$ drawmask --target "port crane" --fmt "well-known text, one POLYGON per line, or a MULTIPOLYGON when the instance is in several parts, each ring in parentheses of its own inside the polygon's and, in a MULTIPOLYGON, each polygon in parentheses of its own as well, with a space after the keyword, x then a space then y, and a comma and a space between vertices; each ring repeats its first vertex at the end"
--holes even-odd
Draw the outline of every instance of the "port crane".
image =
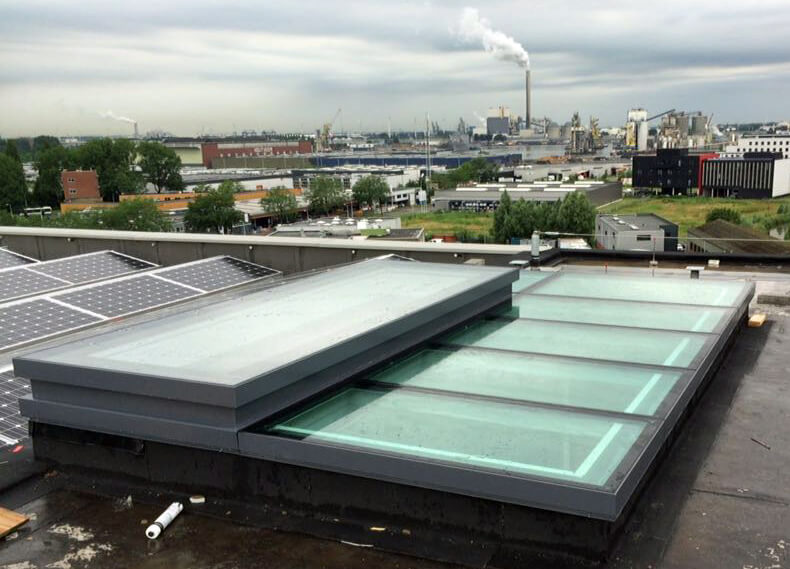
POLYGON ((330 132, 333 125, 340 115, 343 109, 339 108, 331 120, 323 124, 318 139, 318 152, 328 151, 330 148, 330 132))

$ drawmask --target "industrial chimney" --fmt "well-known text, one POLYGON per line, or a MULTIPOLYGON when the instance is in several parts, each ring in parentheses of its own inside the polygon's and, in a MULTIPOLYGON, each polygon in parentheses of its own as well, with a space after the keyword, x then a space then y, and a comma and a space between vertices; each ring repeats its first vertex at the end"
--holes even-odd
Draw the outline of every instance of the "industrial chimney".
POLYGON ((137 139, 139 138, 138 127, 138 125, 136 121, 134 123, 134 138, 137 139))
POLYGON ((530 130, 531 126, 531 73, 528 68, 526 71, 526 80, 525 93, 526 97, 525 120, 525 128, 530 130))

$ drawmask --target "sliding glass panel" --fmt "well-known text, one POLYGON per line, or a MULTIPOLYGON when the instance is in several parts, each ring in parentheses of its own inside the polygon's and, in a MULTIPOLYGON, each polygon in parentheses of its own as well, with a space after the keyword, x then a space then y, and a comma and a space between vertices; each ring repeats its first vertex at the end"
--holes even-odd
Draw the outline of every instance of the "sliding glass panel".
POLYGON ((530 295, 522 295, 513 297, 513 307, 504 314, 515 317, 586 323, 701 332, 713 332, 730 311, 724 308, 646 304, 607 300, 577 299, 530 295))
POLYGON ((409 318, 444 300, 470 291, 503 276, 503 268, 379 260, 371 260, 331 270, 264 290, 258 290, 231 300, 180 312, 97 336, 89 342, 57 348, 44 352, 49 363, 92 367, 119 372, 164 377, 232 386, 311 357, 344 341, 366 334, 400 318, 409 318))
POLYGON ((522 320, 506 321, 479 321, 462 330, 443 337, 444 343, 519 351, 667 366, 690 367, 709 337, 701 334, 689 334, 656 330, 644 330, 522 320))
POLYGON ((453 463, 467 467, 486 468, 506 473, 534 475, 600 486, 607 482, 646 426, 646 422, 635 420, 614 420, 608 417, 434 394, 416 393, 400 389, 388 390, 348 388, 326 401, 319 403, 272 427, 270 432, 294 436, 308 441, 327 442, 396 454, 421 459, 429 459, 453 463))
POLYGON ((607 275, 601 274, 563 273, 557 277, 540 285, 532 291, 539 294, 630 300, 718 306, 733 306, 747 284, 741 281, 674 279, 659 277, 633 277, 616 274, 607 275))
POLYGON ((522 270, 519 273, 519 279, 512 284, 512 292, 519 292, 555 273, 538 271, 522 270))
POLYGON ((383 370, 370 378, 375 381, 406 386, 587 408, 652 415, 670 392, 682 375, 678 372, 623 365, 588 362, 551 357, 499 352, 463 348, 458 350, 444 349, 425 349, 383 370))

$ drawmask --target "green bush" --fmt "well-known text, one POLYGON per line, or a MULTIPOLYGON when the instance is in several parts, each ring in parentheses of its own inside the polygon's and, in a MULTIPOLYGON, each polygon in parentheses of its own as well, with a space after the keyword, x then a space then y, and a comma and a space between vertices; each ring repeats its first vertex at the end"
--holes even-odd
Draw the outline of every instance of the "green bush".
POLYGON ((742 224, 742 219, 740 213, 734 209, 725 207, 717 207, 709 211, 706 217, 706 224, 715 220, 720 219, 736 224, 742 224))

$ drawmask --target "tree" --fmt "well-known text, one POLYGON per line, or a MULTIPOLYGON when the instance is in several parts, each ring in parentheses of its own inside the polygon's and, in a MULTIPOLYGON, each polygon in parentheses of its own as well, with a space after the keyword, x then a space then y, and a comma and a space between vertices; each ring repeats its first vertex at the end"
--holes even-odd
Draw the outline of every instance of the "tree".
POLYGON ((21 162, 18 161, 6 154, 0 154, 0 208, 7 211, 18 211, 26 205, 27 191, 27 187, 21 162))
POLYGON ((355 183, 352 189, 354 200, 361 204, 366 204, 373 208, 377 203, 380 207, 386 200, 390 193, 389 188, 385 180, 378 176, 370 175, 362 178, 355 183))
POLYGON ((72 155, 63 147, 58 145, 41 150, 37 155, 34 166, 39 173, 33 189, 32 201, 38 206, 48 206, 57 208, 64 199, 61 176, 62 171, 71 167, 72 155))
POLYGON ((445 173, 436 173, 432 174, 432 181, 436 183, 440 189, 450 189, 455 188, 460 184, 470 182, 479 182, 483 183, 496 181, 499 168, 497 164, 489 161, 484 158, 480 157, 469 161, 454 169, 449 170, 445 173))
POLYGON ((115 207, 101 210, 100 226, 107 229, 134 231, 170 231, 172 222, 158 208, 154 200, 141 197, 136 198, 122 201, 115 207))
POLYGON ((557 230, 566 233, 586 235, 589 242, 595 239, 591 235, 595 230, 595 208, 590 202, 586 194, 582 192, 570 192, 564 198, 559 208, 559 217, 556 224, 557 230))
POLYGON ((309 205, 310 210, 316 212, 326 214, 340 206, 345 202, 345 194, 341 183, 338 179, 325 176, 318 176, 312 180, 308 193, 309 205))
POLYGON ((230 180, 225 180, 219 184, 217 188, 218 190, 226 192, 230 192, 231 194, 240 193, 246 191, 242 183, 238 181, 230 180))
POLYGON ((722 207, 718 207, 710 210, 706 217, 706 224, 715 220, 720 219, 736 224, 740 224, 742 220, 740 213, 736 210, 732 208, 722 207))
POLYGON ((192 192, 197 193, 205 193, 211 190, 212 190, 212 186, 209 184, 202 183, 196 185, 192 188, 192 192))
POLYGON ((493 225, 491 231, 494 241, 501 243, 508 242, 511 234, 511 216, 512 202, 508 192, 504 191, 501 196, 499 204, 494 213, 493 225))
POLYGON ((128 194, 141 193, 144 188, 144 181, 141 174, 134 169, 134 161, 137 155, 135 144, 127 139, 120 139, 114 140, 106 138, 92 140, 76 149, 75 161, 80 168, 96 170, 102 196, 105 201, 118 201, 120 194, 128 194))
POLYGON ((5 154, 17 162, 22 163, 22 161, 15 141, 11 139, 6 141, 5 150, 5 154))
POLYGON ((265 197, 260 200, 260 205, 276 219, 281 222, 287 222, 291 220, 298 208, 297 200, 293 193, 288 189, 284 187, 276 187, 271 189, 265 197))
POLYGON ((206 232, 229 233, 234 225, 243 219, 242 213, 236 209, 233 191, 223 182, 219 188, 198 195, 193 202, 188 205, 188 210, 184 219, 187 230, 194 232, 206 232))
POLYGON ((145 180, 153 185, 158 194, 164 189, 173 192, 182 190, 184 186, 180 171, 182 165, 180 157, 171 149, 158 142, 142 142, 137 145, 137 151, 139 155, 139 165, 145 180))
POLYGON ((595 210, 585 194, 578 192, 571 192, 563 200, 539 202, 521 200, 512 202, 507 192, 503 192, 499 207, 495 210, 492 234, 495 241, 507 244, 513 237, 528 238, 535 231, 545 232, 550 231, 589 235, 594 232, 595 210))

